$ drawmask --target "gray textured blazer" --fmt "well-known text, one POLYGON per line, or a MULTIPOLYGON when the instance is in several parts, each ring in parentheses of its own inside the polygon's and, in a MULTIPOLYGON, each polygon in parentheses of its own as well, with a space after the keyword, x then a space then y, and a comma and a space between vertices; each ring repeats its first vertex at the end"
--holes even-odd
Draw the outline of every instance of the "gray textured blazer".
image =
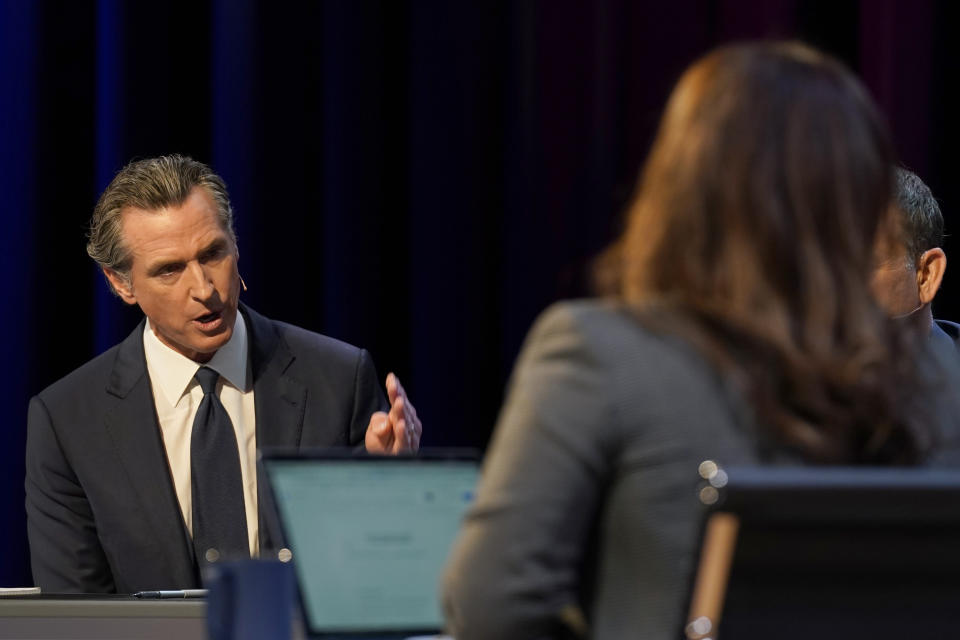
MULTIPOLYGON (((132 592, 143 590, 199 587, 192 548, 175 492, 158 422, 144 356, 142 322, 126 339, 41 392, 30 401, 26 455, 26 505, 33 577, 44 592, 132 592)), ((255 401, 257 448, 353 445, 362 443, 370 414, 387 406, 367 351, 287 324, 272 321, 241 305, 240 309, 248 328, 255 401)), ((270 548, 279 535, 263 517, 263 478, 259 479, 261 548, 270 548)))
POLYGON ((699 464, 707 458, 728 466, 758 463, 762 456, 749 411, 706 362, 680 339, 646 331, 627 311, 595 302, 556 304, 538 319, 519 358, 485 463, 476 504, 468 515, 447 567, 444 583, 444 606, 451 632, 459 640, 563 637, 565 628, 578 628, 599 639, 679 637, 682 603, 695 551, 700 509, 696 496, 699 464))

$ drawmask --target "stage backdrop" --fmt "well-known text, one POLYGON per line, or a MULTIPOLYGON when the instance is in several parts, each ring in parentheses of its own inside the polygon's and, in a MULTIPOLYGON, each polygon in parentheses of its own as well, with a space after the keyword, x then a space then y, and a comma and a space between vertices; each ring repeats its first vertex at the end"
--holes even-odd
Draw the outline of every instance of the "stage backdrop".
MULTIPOLYGON (((958 56, 956 3, 915 1, 694 0, 563 2, 334 1, 302 3, 233 0, 150 2, 0 0, 0 186, 3 228, 0 239, 3 291, 2 441, 0 449, 0 586, 29 583, 22 489, 26 405, 31 395, 123 338, 140 318, 111 295, 84 251, 85 225, 98 194, 118 169, 131 159, 178 151, 208 162, 227 180, 235 204, 245 301, 263 313, 369 348, 382 374, 398 372, 425 423, 424 445, 486 445, 513 361, 534 316, 556 298, 585 295, 589 262, 614 234, 668 92, 682 68, 716 44, 745 38, 796 37, 835 53, 863 77, 890 120, 902 160, 927 180, 941 200, 952 231, 959 186, 950 173, 958 141, 957 98, 950 92, 958 56)), ((936 310, 941 317, 960 317, 952 300, 960 280, 949 273, 936 310)))

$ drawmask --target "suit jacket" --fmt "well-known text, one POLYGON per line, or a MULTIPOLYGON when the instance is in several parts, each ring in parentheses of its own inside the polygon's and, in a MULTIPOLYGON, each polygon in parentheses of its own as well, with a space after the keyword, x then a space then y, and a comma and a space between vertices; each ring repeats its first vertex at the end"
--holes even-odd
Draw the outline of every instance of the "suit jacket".
POLYGON ((948 351, 952 348, 955 351, 960 351, 960 324, 946 320, 934 319, 931 329, 930 338, 931 343, 935 349, 948 351))
MULTIPOLYGON (((696 497, 701 461, 712 460, 723 466, 800 463, 798 459, 762 437, 753 412, 734 387, 681 338, 648 330, 625 308, 593 302, 556 304, 538 319, 517 362, 506 400, 485 459, 476 501, 467 516, 445 572, 444 607, 450 633, 459 640, 565 637, 569 629, 588 630, 594 640, 629 638, 675 638, 680 634, 683 598, 694 559, 702 508, 696 497)), ((941 445, 955 454, 936 459, 943 464, 957 463, 956 399, 948 393, 931 404, 931 418, 944 437, 941 445)), ((948 354, 942 361, 957 381, 957 359, 948 354)), ((926 360, 922 374, 941 370, 926 360)), ((947 384, 939 388, 949 392, 958 387, 947 384)))
MULTIPOLYGON (((175 492, 162 439, 145 362, 142 323, 125 340, 39 393, 29 404, 26 456, 26 505, 33 577, 44 592, 134 592, 140 590, 198 587, 192 547, 175 492)), ((240 309, 247 324, 255 403, 257 448, 351 446, 361 443, 371 414, 387 406, 368 352, 285 323, 273 321, 242 305, 240 309)), ((259 477, 261 548, 268 549, 279 536, 269 518, 264 519, 264 479, 259 477)))

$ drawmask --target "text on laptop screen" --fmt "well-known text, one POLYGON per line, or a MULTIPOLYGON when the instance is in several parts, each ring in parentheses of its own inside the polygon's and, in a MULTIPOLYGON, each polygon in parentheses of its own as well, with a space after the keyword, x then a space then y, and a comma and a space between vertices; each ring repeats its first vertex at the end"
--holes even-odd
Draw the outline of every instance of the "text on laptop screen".
POLYGON ((464 513, 473 499, 478 472, 475 461, 441 460, 379 460, 375 461, 327 460, 269 460, 267 468, 278 509, 293 554, 308 625, 314 631, 437 629, 442 627, 438 587, 439 577, 464 513))

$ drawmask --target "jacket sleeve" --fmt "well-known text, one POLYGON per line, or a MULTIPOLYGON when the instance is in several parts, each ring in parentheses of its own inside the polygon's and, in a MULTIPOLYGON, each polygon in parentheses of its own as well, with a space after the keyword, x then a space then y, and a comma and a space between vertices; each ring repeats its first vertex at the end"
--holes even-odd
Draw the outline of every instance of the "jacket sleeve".
POLYGON ((445 570, 442 599, 450 633, 459 640, 575 637, 587 633, 583 610, 584 559, 591 540, 608 466, 602 433, 612 419, 606 370, 589 347, 573 313, 560 306, 546 313, 533 328, 514 371, 508 395, 485 460, 477 500, 469 512, 445 570))
POLYGON ((101 593, 116 591, 111 571, 99 540, 92 510, 84 491, 62 449, 48 409, 39 397, 33 397, 29 405, 26 453, 26 478, 25 483, 27 522, 33 578, 43 592, 66 593, 78 592, 101 593))
POLYGON ((366 431, 371 415, 378 411, 388 411, 389 407, 385 396, 381 388, 376 369, 371 357, 365 349, 359 349, 355 372, 354 386, 353 409, 350 424, 349 442, 356 447, 363 448, 366 431))

